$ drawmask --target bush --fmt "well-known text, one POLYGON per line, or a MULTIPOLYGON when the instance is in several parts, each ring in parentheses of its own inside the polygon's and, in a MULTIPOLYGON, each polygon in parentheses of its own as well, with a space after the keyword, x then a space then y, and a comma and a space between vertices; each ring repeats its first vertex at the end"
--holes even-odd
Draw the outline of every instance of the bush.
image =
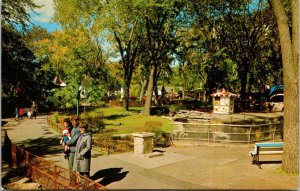
POLYGON ((58 113, 59 112, 55 112, 52 116, 53 117, 51 117, 53 122, 58 123, 60 123, 60 117, 58 113))
POLYGON ((161 130, 161 128, 163 124, 161 122, 153 121, 147 121, 145 124, 145 130, 146 132, 150 132, 155 134, 154 137, 154 145, 158 145, 157 144, 162 138, 165 132, 161 130))
POLYGON ((175 113, 180 110, 185 108, 181 105, 170 105, 169 107, 170 113, 175 113))
POLYGON ((101 113, 86 113, 82 118, 84 122, 88 124, 90 132, 95 133, 99 133, 103 131, 105 127, 105 124, 103 120, 104 118, 103 112, 99 112, 101 113))

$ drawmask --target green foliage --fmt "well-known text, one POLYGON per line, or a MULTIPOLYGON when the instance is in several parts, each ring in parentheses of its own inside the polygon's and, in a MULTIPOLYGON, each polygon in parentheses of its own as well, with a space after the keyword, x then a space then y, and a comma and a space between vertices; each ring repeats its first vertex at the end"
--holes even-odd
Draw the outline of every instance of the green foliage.
POLYGON ((60 114, 59 116, 58 112, 55 112, 51 117, 52 121, 54 121, 56 123, 60 123, 60 114))
POLYGON ((1 19, 2 25, 4 24, 3 22, 11 24, 11 25, 16 24, 21 24, 24 30, 25 29, 27 24, 30 20, 30 17, 28 13, 28 10, 32 10, 40 7, 35 4, 34 0, 13 0, 15 1, 7 0, 2 0, 1 7, 1 19))
MULTIPOLYGON (((37 61, 32 49, 29 46, 24 39, 25 39, 25 35, 6 24, 1 25, 2 31, 2 52, 1 56, 2 60, 2 96, 4 99, 2 104, 5 108, 22 107, 29 107, 32 100, 36 100, 40 103, 44 101, 44 97, 47 92, 48 88, 49 80, 49 73, 44 73, 40 71, 40 67, 38 61, 37 61)), ((3 114, 13 112, 8 109, 3 112, 3 114)), ((42 110, 42 105, 40 107, 42 110)))
POLYGON ((86 114, 81 116, 82 120, 86 123, 87 123, 89 127, 89 131, 91 131, 93 133, 98 133, 102 132, 105 128, 105 125, 103 120, 104 118, 104 116, 102 112, 96 112, 98 113, 93 112, 95 113, 86 113, 86 114))
POLYGON ((170 113, 174 113, 182 109, 183 109, 185 108, 181 105, 178 105, 174 104, 169 106, 170 113))
POLYGON ((154 121, 147 121, 145 124, 145 131, 148 132, 154 133, 154 145, 157 145, 160 140, 162 139, 165 134, 166 133, 162 130, 161 125, 162 127, 162 123, 154 121))

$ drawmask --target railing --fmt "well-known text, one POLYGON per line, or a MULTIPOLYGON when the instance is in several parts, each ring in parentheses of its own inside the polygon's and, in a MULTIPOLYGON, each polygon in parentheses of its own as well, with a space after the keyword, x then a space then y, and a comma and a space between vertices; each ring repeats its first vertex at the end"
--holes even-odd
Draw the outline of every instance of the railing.
POLYGON ((50 128, 54 129, 56 132, 61 133, 61 132, 63 128, 61 125, 59 125, 51 120, 51 119, 47 117, 47 122, 50 128))
POLYGON ((207 141, 208 143, 213 142, 231 142, 250 143, 260 141, 271 140, 275 141, 276 140, 282 140, 283 124, 281 123, 258 124, 252 125, 225 124, 212 124, 190 123, 171 123, 172 127, 172 134, 174 140, 182 140, 186 139, 191 140, 207 141), (176 125, 180 125, 182 130, 175 132, 173 126, 176 125))
POLYGON ((5 151, 11 150, 11 153, 6 152, 5 155, 11 155, 11 157, 5 157, 12 160, 11 163, 15 165, 19 168, 24 170, 25 176, 29 177, 38 183, 42 185, 43 189, 72 189, 76 190, 81 189, 85 190, 89 190, 108 189, 97 182, 85 177, 78 174, 74 172, 59 166, 54 163, 32 154, 27 151, 23 148, 12 143, 7 134, 5 129, 4 136, 4 145, 5 151))

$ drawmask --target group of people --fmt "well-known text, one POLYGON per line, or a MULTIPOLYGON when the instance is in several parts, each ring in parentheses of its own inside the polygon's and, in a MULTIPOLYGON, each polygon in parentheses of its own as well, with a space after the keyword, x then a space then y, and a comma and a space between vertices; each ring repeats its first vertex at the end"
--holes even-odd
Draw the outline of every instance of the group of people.
POLYGON ((70 118, 65 118, 63 124, 64 122, 64 127, 62 133, 61 141, 60 142, 63 146, 64 153, 64 157, 68 160, 68 166, 69 170, 74 171, 86 177, 90 177, 90 169, 91 155, 92 141, 91 134, 88 130, 88 124, 84 122, 80 122, 79 117, 73 116, 70 121, 70 118))
MULTIPOLYGON (((33 102, 30 109, 27 112, 28 119, 29 118, 31 119, 34 118, 36 119, 38 109, 37 105, 35 101, 33 101, 33 102)), ((24 108, 20 108, 16 107, 15 112, 16 116, 15 117, 16 120, 20 122, 20 121, 24 115, 25 113, 25 112, 24 108)))

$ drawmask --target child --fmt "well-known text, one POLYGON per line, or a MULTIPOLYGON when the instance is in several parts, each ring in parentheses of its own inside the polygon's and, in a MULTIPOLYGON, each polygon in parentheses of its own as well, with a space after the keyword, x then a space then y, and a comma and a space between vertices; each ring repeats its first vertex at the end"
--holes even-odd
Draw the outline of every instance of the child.
POLYGON ((29 119, 33 118, 32 117, 32 113, 30 109, 27 113, 29 119))
POLYGON ((22 120, 22 118, 25 112, 23 108, 20 108, 19 111, 19 116, 22 120))
POLYGON ((68 128, 64 128, 62 132, 62 138, 60 142, 60 144, 62 144, 64 148, 64 157, 66 160, 69 156, 69 147, 66 143, 67 141, 71 139, 70 132, 68 128))
POLYGON ((18 121, 19 119, 19 110, 16 106, 15 111, 15 115, 16 113, 15 120, 18 121))

